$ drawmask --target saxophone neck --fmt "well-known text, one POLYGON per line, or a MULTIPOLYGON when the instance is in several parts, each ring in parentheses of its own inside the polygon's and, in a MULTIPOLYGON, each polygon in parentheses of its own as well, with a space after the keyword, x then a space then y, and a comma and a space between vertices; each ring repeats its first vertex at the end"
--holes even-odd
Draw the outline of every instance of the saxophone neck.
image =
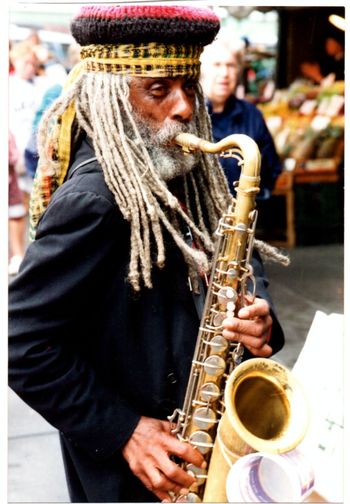
POLYGON ((255 141, 246 135, 242 134, 234 134, 226 137, 217 143, 213 143, 189 133, 180 133, 174 138, 175 143, 182 147, 183 151, 188 153, 194 151, 201 151, 206 153, 217 154, 227 157, 236 157, 240 156, 242 160, 242 173, 247 176, 258 177, 260 173, 260 167, 261 161, 259 149, 255 141))

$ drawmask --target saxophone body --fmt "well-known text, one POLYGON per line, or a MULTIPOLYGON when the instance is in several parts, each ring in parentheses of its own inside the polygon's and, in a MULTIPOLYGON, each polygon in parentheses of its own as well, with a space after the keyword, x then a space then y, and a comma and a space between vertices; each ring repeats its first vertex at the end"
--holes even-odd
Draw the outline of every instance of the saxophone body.
POLYGON ((236 189, 237 197, 233 198, 226 212, 221 218, 216 232, 218 236, 208 288, 183 406, 175 411, 170 420, 176 423, 175 433, 180 440, 191 443, 203 454, 209 470, 200 469, 190 464, 182 463, 182 467, 196 476, 196 482, 187 496, 175 496, 176 502, 227 502, 226 491, 226 478, 232 464, 240 457, 253 451, 280 453, 293 449, 305 435, 307 424, 307 414, 301 413, 305 400, 303 393, 287 369, 270 359, 256 358, 242 363, 243 348, 240 343, 227 341, 222 334, 223 329, 222 322, 228 316, 236 316, 241 307, 245 306, 248 285, 255 296, 255 282, 251 264, 257 215, 255 200, 260 181, 260 154, 256 143, 246 135, 231 135, 215 144, 186 133, 180 133, 174 141, 186 151, 199 150, 208 153, 218 153, 222 156, 237 158, 241 167, 241 175, 236 189), (293 412, 297 403, 298 409, 297 416, 293 412))

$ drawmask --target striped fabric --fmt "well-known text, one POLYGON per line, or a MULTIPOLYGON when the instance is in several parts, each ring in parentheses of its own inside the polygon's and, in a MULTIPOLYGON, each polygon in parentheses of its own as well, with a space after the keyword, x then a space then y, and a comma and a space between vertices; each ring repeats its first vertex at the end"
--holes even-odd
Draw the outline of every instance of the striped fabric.
POLYGON ((220 27, 219 19, 211 9, 186 6, 140 5, 89 5, 81 8, 71 25, 71 30, 78 43, 83 46, 93 44, 113 44, 159 42, 169 44, 197 44, 203 46, 211 43, 220 27))
POLYGON ((53 194, 59 186, 58 179, 56 175, 45 175, 41 166, 36 172, 31 195, 29 210, 30 219, 29 220, 29 240, 32 241, 35 239, 36 231, 39 220, 46 209, 50 201, 53 194))
POLYGON ((200 55, 202 51, 201 47, 197 45, 187 45, 163 44, 151 42, 153 43, 135 45, 131 44, 125 44, 117 46, 109 44, 101 45, 91 45, 82 47, 81 53, 81 57, 84 62, 84 66, 87 71, 103 71, 117 73, 129 74, 134 76, 165 77, 187 76, 195 78, 199 77, 200 69, 200 55))

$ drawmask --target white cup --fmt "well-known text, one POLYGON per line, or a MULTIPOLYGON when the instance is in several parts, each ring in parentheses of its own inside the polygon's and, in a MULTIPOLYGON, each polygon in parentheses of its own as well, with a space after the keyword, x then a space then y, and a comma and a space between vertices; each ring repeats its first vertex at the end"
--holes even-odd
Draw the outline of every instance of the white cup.
POLYGON ((280 455, 261 453, 254 453, 243 456, 232 466, 229 472, 226 483, 226 491, 228 502, 289 502, 301 502, 309 496, 314 486, 314 472, 308 458, 299 450, 296 449, 280 455))

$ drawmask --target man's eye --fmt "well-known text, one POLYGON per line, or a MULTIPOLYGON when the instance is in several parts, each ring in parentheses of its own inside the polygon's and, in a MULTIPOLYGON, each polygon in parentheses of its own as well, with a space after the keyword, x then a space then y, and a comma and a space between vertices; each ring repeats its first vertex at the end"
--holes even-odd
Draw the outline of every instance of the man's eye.
POLYGON ((156 84, 156 85, 151 86, 149 90, 150 94, 155 97, 161 97, 165 96, 166 92, 166 87, 163 85, 156 84))
POLYGON ((190 83, 186 83, 185 88, 186 93, 191 96, 194 96, 196 94, 197 90, 197 86, 195 82, 188 82, 190 83))

